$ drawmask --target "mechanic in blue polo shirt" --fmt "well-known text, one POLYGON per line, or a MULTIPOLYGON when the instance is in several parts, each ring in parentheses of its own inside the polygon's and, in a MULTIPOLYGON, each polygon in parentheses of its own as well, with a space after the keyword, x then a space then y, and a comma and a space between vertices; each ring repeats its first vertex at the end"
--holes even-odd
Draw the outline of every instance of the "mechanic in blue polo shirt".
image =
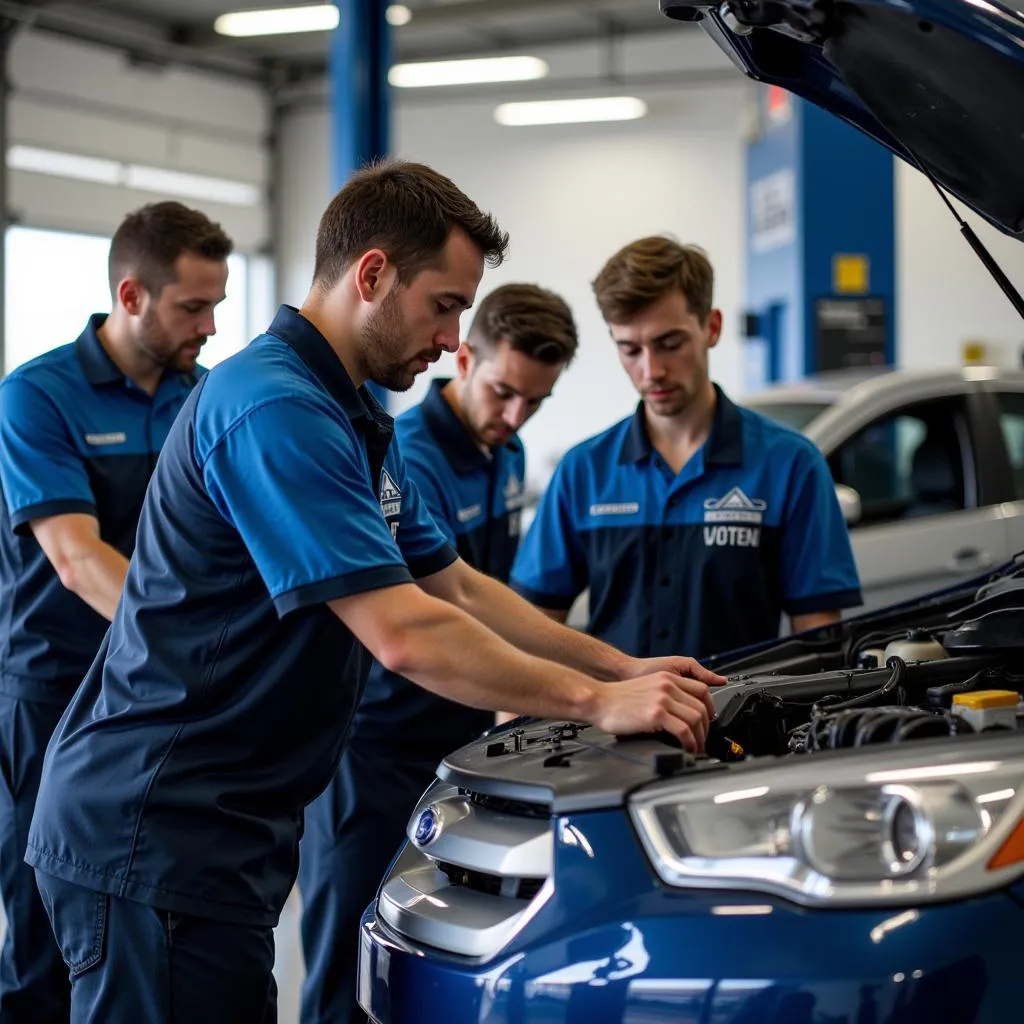
MULTIPOLYGON (((409 474, 438 527, 466 563, 497 579, 507 581, 519 541, 525 477, 525 454, 516 432, 537 411, 576 352, 578 341, 572 312, 560 296, 531 284, 506 284, 489 293, 480 304, 457 356, 457 378, 434 380, 424 401, 396 419, 395 434, 409 474)), ((355 994, 359 918, 374 896, 382 874, 401 843, 408 818, 442 758, 494 724, 494 712, 461 705, 422 688, 374 663, 353 722, 339 770, 327 791, 308 807, 301 849, 299 880, 306 975, 303 991, 302 1024, 343 1024, 365 1020, 355 994)))
POLYGON ((723 317, 712 305, 713 270, 703 251, 657 235, 628 244, 608 261, 594 281, 594 291, 622 364, 642 399, 634 415, 570 450, 557 468, 521 548, 512 575, 514 589, 561 622, 579 594, 589 587, 589 632, 639 657, 684 650, 703 657, 777 636, 784 611, 795 632, 836 621, 842 610, 861 603, 859 581, 845 524, 824 457, 808 439, 730 401, 709 377, 708 355, 719 339, 723 317))
POLYGON ((0 1022, 68 1020, 70 993, 68 975, 37 890, 33 872, 23 861, 47 740, 97 652, 121 593, 146 488, 163 441, 198 377, 196 361, 206 337, 214 333, 214 306, 224 298, 231 239, 201 213, 171 201, 147 206, 128 216, 114 233, 109 252, 109 278, 113 304, 110 315, 93 315, 79 338, 18 368, 0 383, 0 681, 0 757, 5 765, 0 786, 0 879, 8 929, 0 961, 0 1022))
POLYGON ((72 1023, 269 1021, 276 1017, 273 930, 296 875, 304 806, 324 790, 335 773, 372 656, 389 669, 462 704, 587 721, 617 734, 664 728, 693 750, 706 738, 711 702, 707 684, 721 680, 686 657, 638 660, 550 620, 499 583, 465 565, 433 522, 392 438, 392 423, 363 387, 368 380, 402 391, 442 353, 458 349, 460 314, 472 304, 486 261, 500 263, 508 237, 447 179, 423 165, 388 161, 357 172, 326 209, 318 233, 313 287, 301 309, 282 308, 267 333, 202 378, 173 425, 147 493, 121 602, 98 654, 49 744, 26 852, 72 977, 72 1023))

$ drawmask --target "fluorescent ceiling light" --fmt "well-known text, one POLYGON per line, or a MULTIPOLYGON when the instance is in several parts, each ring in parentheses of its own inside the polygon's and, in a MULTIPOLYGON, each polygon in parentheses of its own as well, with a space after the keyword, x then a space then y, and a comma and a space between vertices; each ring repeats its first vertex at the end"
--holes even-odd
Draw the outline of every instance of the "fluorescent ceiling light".
POLYGON ((495 109, 494 118, 500 124, 508 126, 518 126, 632 120, 643 117, 647 112, 647 103, 637 98, 624 96, 543 101, 516 102, 501 104, 495 109))
POLYGON ((262 189, 253 183, 141 165, 123 163, 118 161, 15 144, 7 150, 6 163, 9 168, 117 187, 121 186, 160 194, 243 207, 259 205, 262 189))
POLYGON ((385 16, 388 24, 394 27, 401 27, 407 25, 412 19, 412 12, 408 7, 403 4, 391 4, 386 8, 385 16))
POLYGON ((122 165, 117 161, 43 149, 22 145, 14 145, 8 149, 6 157, 7 167, 14 169, 116 186, 121 183, 122 165))
POLYGON ((392 86, 403 88, 429 87, 530 80, 546 77, 549 67, 543 60, 528 56, 510 56, 506 57, 397 64, 390 69, 388 79, 392 86))
POLYGON ((259 201, 260 191, 257 186, 249 183, 141 165, 127 165, 124 184, 129 188, 237 206, 255 206, 259 201))
POLYGON ((235 37, 246 37, 332 30, 338 26, 340 12, 334 3, 274 9, 239 11, 221 15, 214 21, 214 30, 220 34, 235 37))

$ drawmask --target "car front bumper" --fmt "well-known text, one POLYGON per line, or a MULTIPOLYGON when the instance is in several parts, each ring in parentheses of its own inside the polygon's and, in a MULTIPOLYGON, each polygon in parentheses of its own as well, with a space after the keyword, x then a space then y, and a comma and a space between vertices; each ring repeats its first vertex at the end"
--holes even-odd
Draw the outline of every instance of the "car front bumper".
POLYGON ((621 811, 580 814, 560 821, 558 833, 573 840, 557 843, 553 892, 508 946, 485 963, 458 957, 406 940, 380 918, 374 905, 363 917, 360 939, 359 999, 377 1024, 503 1022, 511 1024, 894 1024, 1001 1024, 1019 1018, 1024 997, 1024 902, 1019 893, 1001 892, 959 902, 916 909, 882 907, 853 910, 808 910, 768 896, 668 890, 658 883, 621 811))

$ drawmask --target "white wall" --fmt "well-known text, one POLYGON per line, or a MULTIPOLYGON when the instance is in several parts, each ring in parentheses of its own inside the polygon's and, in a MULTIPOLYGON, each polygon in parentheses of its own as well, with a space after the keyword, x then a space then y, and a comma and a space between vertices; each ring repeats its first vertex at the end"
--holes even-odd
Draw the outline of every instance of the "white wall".
MULTIPOLYGON (((1024 323, 959 233, 957 224, 927 179, 901 161, 896 161, 898 339, 900 364, 908 368, 921 369, 958 366, 961 362, 961 345, 969 339, 984 342, 987 361, 1004 367, 1019 367, 1024 344, 1024 323)), ((961 212, 1019 290, 1024 292, 1024 246, 960 207, 961 212)))
MULTIPOLYGON (((23 29, 14 39, 10 55, 11 99, 9 109, 10 143, 19 144, 266 185, 270 167, 267 135, 269 107, 260 86, 187 69, 132 66, 118 51, 78 43, 23 29)), ((151 193, 21 171, 11 171, 8 203, 16 219, 29 225, 109 235, 128 211, 160 197, 151 193)), ((186 199, 221 223, 234 239, 238 249, 252 252, 264 248, 270 238, 267 201, 250 208, 186 199)))
MULTIPOLYGON (((742 289, 742 208, 736 197, 742 194, 739 123, 744 91, 740 85, 687 93, 685 98, 660 97, 648 119, 630 124, 581 127, 500 128, 491 117, 493 104, 465 103, 453 108, 400 107, 396 121, 396 152, 431 164, 457 181, 481 206, 492 211, 511 236, 510 258, 499 270, 486 272, 480 294, 502 283, 518 280, 537 282, 563 295, 574 310, 581 338, 581 352, 546 406, 524 430, 533 481, 545 480, 565 447, 603 429, 632 410, 637 397, 619 364, 588 284, 605 261, 620 246, 642 235, 666 231, 706 247, 718 271, 717 303, 725 309, 727 325, 722 343, 713 358, 714 373, 727 389, 735 389, 741 380, 737 326, 742 289)), ((400 402, 414 401, 427 384, 422 382, 400 402)))
MULTIPOLYGON (((717 303, 724 309, 727 325, 722 343, 713 357, 713 372, 727 389, 737 390, 742 380, 737 325, 743 287, 742 126, 748 87, 738 75, 724 84, 707 83, 682 91, 678 86, 625 91, 643 96, 651 105, 648 118, 631 123, 511 129, 498 126, 491 115, 499 99, 452 99, 396 96, 392 150, 400 156, 423 161, 446 173, 511 234, 510 257, 499 270, 486 272, 479 295, 514 280, 535 282, 559 292, 572 306, 580 329, 581 353, 546 406, 523 431, 529 454, 531 483, 542 485, 564 449, 631 413, 636 396, 619 365, 588 284, 615 249, 641 235, 666 231, 706 247, 718 270, 717 303)), ((329 176, 330 123, 326 110, 305 109, 288 116, 283 126, 285 226, 279 241, 281 294, 286 301, 301 302, 311 278, 316 223, 332 191, 329 176)), ((650 71, 683 61, 690 71, 719 67, 722 58, 699 36, 689 35, 682 50, 664 43, 625 55, 650 71)), ((594 56, 588 50, 544 52, 557 76, 578 74, 594 56)), ((426 376, 394 403, 397 411, 420 399, 428 383, 426 376)), ((454 359, 445 357, 433 372, 451 375, 454 359)))
MULTIPOLYGON (((569 445, 629 413, 633 400, 587 285, 605 258, 624 242, 647 232, 668 231, 707 247, 718 271, 717 301, 726 314, 725 338, 713 358, 713 375, 736 394, 742 393, 742 350, 736 329, 743 291, 743 137, 749 88, 738 75, 720 82, 634 91, 650 100, 652 116, 630 124, 514 129, 498 127, 491 116, 497 99, 447 101, 421 93, 396 95, 393 148, 398 155, 424 160, 448 174, 512 233, 511 256, 504 267, 486 274, 480 294, 510 279, 533 280, 563 294, 575 311, 582 336, 581 355, 543 411, 523 431, 530 451, 532 483, 542 483, 558 455, 569 445)), ((898 362, 909 369, 959 366, 963 341, 982 340, 988 360, 1006 366, 1019 365, 1024 325, 957 231, 956 225, 924 176, 897 160, 898 362)), ((330 121, 325 109, 304 109, 287 116, 284 127, 284 230, 280 240, 282 296, 300 302, 311 276, 316 223, 330 195, 330 121)), ((717 71, 721 55, 700 35, 667 36, 651 44, 635 44, 624 59, 648 71, 717 71)), ((1019 288, 1024 291, 1024 246, 968 214, 971 223, 1019 288)), ((542 53, 552 66, 552 81, 582 74, 600 58, 596 50, 563 48, 542 53)), ((395 402, 399 410, 420 398, 426 378, 395 402)), ((440 361, 436 373, 451 372, 451 361, 440 361)))

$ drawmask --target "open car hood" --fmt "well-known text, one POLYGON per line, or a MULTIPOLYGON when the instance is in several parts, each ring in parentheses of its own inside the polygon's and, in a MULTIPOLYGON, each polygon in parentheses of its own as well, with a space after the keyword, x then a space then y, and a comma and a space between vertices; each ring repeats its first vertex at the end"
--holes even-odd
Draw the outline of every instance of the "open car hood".
POLYGON ((723 0, 659 0, 663 13, 676 20, 698 21, 743 72, 758 81, 781 86, 853 124, 915 166, 919 166, 972 209, 1006 233, 1024 238, 1024 16, 1024 0, 723 0))

